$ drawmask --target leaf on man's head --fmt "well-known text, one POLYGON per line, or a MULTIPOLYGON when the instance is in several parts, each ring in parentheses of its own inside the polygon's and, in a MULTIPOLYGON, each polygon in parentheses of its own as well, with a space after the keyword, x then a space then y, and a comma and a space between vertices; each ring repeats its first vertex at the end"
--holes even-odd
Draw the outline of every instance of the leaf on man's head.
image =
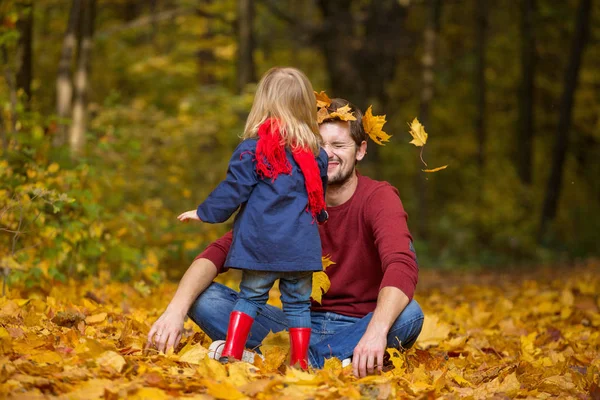
POLYGON ((327 108, 320 108, 317 113, 317 123, 320 124, 326 120, 330 118, 329 112, 328 112, 327 108))
POLYGON ((338 118, 343 121, 355 121, 356 119, 351 110, 349 105, 347 105, 337 109, 337 110, 329 114, 329 118, 338 118))
POLYGON ((369 107, 362 118, 363 127, 365 131, 374 142, 380 145, 384 145, 383 141, 384 142, 388 142, 391 137, 392 136, 381 130, 386 122, 386 115, 378 116, 373 116, 372 111, 372 106, 369 107))
POLYGON ((410 143, 418 147, 424 146, 426 144, 428 135, 425 131, 424 126, 420 123, 416 116, 410 125, 410 130, 409 132, 413 138, 413 139, 410 143))
POLYGON ((326 108, 330 106, 331 104, 331 100, 324 91, 319 92, 318 94, 315 90, 314 92, 316 97, 317 105, 318 108, 326 108))

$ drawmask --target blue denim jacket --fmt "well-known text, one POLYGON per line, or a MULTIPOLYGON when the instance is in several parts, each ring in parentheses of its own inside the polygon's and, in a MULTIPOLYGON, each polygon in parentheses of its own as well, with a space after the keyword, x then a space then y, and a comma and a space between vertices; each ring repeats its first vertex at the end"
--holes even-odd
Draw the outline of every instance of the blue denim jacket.
MULTIPOLYGON (((226 177, 197 209, 198 216, 203 222, 216 223, 224 222, 239 208, 234 224, 232 244, 225 263, 225 267, 263 271, 322 271, 321 252, 321 244, 317 223, 307 210, 308 198, 303 175, 290 150, 286 150, 287 158, 292 168, 291 175, 280 174, 274 182, 270 178, 264 179, 257 176, 255 155, 257 139, 248 139, 239 144, 231 157, 226 177)), ((326 153, 322 148, 317 160, 325 193, 327 177, 328 158, 326 153)))

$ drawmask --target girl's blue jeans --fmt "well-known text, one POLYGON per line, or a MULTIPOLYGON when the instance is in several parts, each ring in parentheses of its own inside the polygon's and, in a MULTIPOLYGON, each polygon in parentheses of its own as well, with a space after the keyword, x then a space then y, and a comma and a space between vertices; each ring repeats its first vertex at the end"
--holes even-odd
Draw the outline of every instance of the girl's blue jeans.
MULTIPOLYGON (((351 357, 356 346, 364 334, 372 316, 372 312, 361 318, 345 316, 340 314, 329 312, 311 312, 311 324, 312 332, 309 350, 309 362, 313 368, 323 368, 325 358, 335 357, 341 360, 351 357)), ((238 301, 239 293, 223 285, 213 282, 195 301, 188 312, 190 318, 213 340, 225 340, 230 313, 234 308, 234 304, 238 301)), ((396 320, 388 334, 388 347, 403 348, 410 348, 416 340, 422 328, 424 315, 418 303, 413 299, 396 320)), ((268 305, 263 305, 258 308, 246 347, 257 349, 269 331, 278 332, 289 328, 288 321, 284 312, 279 308, 268 305)))
POLYGON ((311 328, 310 297, 312 290, 312 271, 292 272, 272 272, 243 270, 238 298, 232 310, 245 313, 254 319, 261 308, 265 306, 269 297, 269 292, 276 280, 280 279, 279 286, 283 311, 287 320, 287 326, 295 328, 311 328))

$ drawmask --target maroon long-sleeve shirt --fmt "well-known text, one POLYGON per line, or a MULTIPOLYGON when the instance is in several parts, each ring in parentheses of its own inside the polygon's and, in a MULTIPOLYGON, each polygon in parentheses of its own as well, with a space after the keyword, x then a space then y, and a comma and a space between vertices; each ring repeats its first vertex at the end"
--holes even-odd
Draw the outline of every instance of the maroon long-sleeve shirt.
MULTIPOLYGON (((410 233, 407 224, 407 215, 404 210, 397 190, 386 182, 376 181, 358 174, 358 185, 352 197, 342 205, 328 208, 329 218, 327 223, 319 227, 322 244, 323 255, 328 255, 335 264, 325 270, 331 282, 331 288, 323 295, 322 304, 312 301, 312 311, 324 312, 329 311, 349 316, 362 317, 375 309, 380 289, 388 286, 397 287, 412 300, 418 277, 418 267, 410 233)), ((207 258, 216 265, 219 273, 223 272, 225 259, 231 243, 231 231, 208 247, 196 258, 207 258)))

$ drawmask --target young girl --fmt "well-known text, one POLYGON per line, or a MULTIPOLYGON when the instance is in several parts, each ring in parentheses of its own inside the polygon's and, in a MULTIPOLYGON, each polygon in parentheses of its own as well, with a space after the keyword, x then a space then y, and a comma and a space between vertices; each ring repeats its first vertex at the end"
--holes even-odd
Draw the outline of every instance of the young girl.
POLYGON ((324 195, 327 177, 327 154, 320 146, 321 139, 317 125, 316 100, 311 83, 301 71, 293 68, 273 68, 264 75, 259 83, 252 108, 245 126, 243 140, 234 152, 229 163, 227 176, 198 208, 179 215, 178 220, 198 220, 210 223, 224 222, 239 208, 234 224, 232 245, 224 266, 243 270, 239 297, 230 316, 226 342, 220 360, 227 363, 230 359, 241 359, 250 329, 260 307, 265 305, 275 280, 280 279, 281 302, 288 321, 291 347, 291 365, 298 363, 303 369, 307 369, 307 354, 311 331, 310 300, 313 271, 322 271, 321 244, 316 222, 323 223, 327 218, 324 195))

